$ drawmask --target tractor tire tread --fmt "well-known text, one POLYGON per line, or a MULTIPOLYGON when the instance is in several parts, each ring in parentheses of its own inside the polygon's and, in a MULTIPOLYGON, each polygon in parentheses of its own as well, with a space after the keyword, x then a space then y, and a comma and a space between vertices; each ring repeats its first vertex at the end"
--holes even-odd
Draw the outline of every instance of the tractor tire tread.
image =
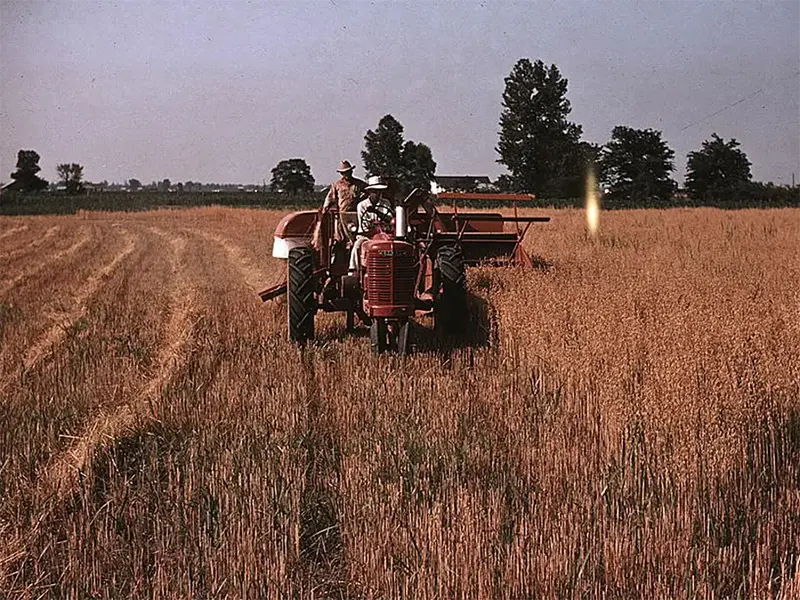
POLYGON ((288 319, 289 335, 290 341, 301 343, 314 338, 314 318, 316 310, 316 299, 315 295, 316 283, 314 276, 314 260, 313 251, 306 246, 290 249, 287 264, 287 287, 288 319))
POLYGON ((463 255, 460 245, 453 244, 443 246, 437 251, 436 263, 441 289, 441 293, 437 300, 437 308, 435 317, 438 325, 446 335, 459 335, 464 333, 467 324, 466 275, 463 255))

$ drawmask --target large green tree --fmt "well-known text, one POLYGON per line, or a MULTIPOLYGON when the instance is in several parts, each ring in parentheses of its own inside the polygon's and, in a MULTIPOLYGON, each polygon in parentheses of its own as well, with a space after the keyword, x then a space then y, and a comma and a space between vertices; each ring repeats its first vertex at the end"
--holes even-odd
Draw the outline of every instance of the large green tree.
POLYGON ((600 160, 600 181, 608 188, 607 203, 611 205, 665 204, 670 200, 677 186, 670 175, 674 168, 674 152, 661 137, 661 132, 651 129, 640 130, 624 126, 618 126, 613 129, 611 141, 602 149, 600 160))
POLYGON ((30 150, 19 150, 16 171, 10 174, 11 178, 14 180, 13 187, 20 191, 39 191, 47 188, 48 182, 37 175, 41 169, 38 163, 40 159, 40 155, 36 151, 30 150))
POLYGON ((361 154, 366 171, 373 175, 378 175, 397 180, 399 191, 405 194, 415 187, 428 190, 435 174, 436 166, 431 150, 427 145, 404 139, 404 127, 392 115, 386 114, 379 122, 376 130, 368 130, 365 136, 365 148, 361 154))
POLYGON ((546 196, 572 196, 580 192, 587 155, 579 144, 583 128, 567 119, 572 107, 566 97, 569 81, 562 76, 556 65, 547 66, 540 60, 533 62, 525 58, 519 60, 505 79, 498 145, 496 149, 500 156, 497 162, 506 166, 510 172, 510 183, 514 190, 546 196), (578 181, 578 190, 574 189, 578 181))
POLYGON ((361 154, 365 169, 369 174, 390 177, 400 177, 403 172, 403 163, 404 129, 401 123, 388 113, 380 120, 376 129, 367 131, 364 139, 365 147, 361 154))
POLYGON ((76 163, 65 163, 57 165, 57 171, 61 183, 65 186, 67 193, 72 194, 77 194, 83 191, 83 166, 76 163))
POLYGON ((407 192, 415 188, 419 188, 426 191, 430 190, 430 185, 435 175, 436 167, 436 162, 434 161, 431 149, 426 145, 422 143, 416 143, 412 141, 407 141, 404 146, 402 155, 403 163, 403 169, 401 189, 407 192))
POLYGON ((293 158, 281 161, 271 170, 272 178, 270 184, 270 190, 274 192, 283 192, 295 195, 313 192, 315 180, 311 173, 310 167, 303 158, 293 158))
POLYGON ((744 152, 739 148, 740 144, 733 138, 727 143, 714 132, 711 139, 703 141, 701 150, 688 153, 687 160, 686 188, 691 198, 696 201, 717 201, 733 199, 747 189, 751 181, 750 162, 744 152))

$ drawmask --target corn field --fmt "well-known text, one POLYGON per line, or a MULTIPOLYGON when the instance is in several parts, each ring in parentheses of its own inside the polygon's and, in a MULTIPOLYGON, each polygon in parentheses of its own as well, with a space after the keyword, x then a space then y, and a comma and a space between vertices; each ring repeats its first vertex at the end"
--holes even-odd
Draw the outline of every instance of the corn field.
POLYGON ((302 350, 286 342, 286 302, 261 303, 255 292, 282 279, 286 263, 271 257, 272 234, 282 212, 214 207, 137 213, 86 213, 54 217, 0 217, 0 596, 11 598, 361 598, 454 599, 800 598, 800 210, 685 209, 603 212, 598 234, 588 235, 582 210, 553 210, 551 223, 534 227, 525 244, 537 258, 534 270, 470 268, 470 333, 465 340, 437 340, 426 317, 419 322, 416 353, 409 357, 373 356, 366 334, 346 336, 343 315, 319 315, 316 341, 302 350))

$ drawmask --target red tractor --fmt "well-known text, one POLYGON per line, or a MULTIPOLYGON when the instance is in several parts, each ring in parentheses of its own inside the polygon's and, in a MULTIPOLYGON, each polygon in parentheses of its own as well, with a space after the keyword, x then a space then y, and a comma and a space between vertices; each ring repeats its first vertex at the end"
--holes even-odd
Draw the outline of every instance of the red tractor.
MULTIPOLYGON (((483 263, 502 264, 530 264, 530 259, 522 247, 522 241, 531 223, 549 221, 549 217, 518 217, 507 217, 497 213, 469 213, 439 212, 425 192, 416 189, 395 208, 395 217, 389 227, 375 231, 361 247, 361 271, 348 276, 349 243, 334 239, 337 224, 348 232, 355 232, 356 213, 340 213, 335 210, 294 212, 283 218, 276 229, 272 256, 287 259, 287 280, 258 294, 265 301, 287 292, 288 338, 300 344, 314 338, 314 321, 317 311, 345 312, 347 331, 354 330, 356 317, 370 328, 371 345, 376 352, 394 351, 403 355, 411 349, 411 321, 416 316, 433 313, 435 327, 444 337, 463 334, 467 321, 466 265, 483 263), (516 231, 503 231, 506 221, 516 224, 516 231), (312 236, 319 222, 318 242, 312 245, 312 236)), ((474 194, 440 194, 439 199, 487 199, 507 201, 530 199, 528 195, 474 194)))

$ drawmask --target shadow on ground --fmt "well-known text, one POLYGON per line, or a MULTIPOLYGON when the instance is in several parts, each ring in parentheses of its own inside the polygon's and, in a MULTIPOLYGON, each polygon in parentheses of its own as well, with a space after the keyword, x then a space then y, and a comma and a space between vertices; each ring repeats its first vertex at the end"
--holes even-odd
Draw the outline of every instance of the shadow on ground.
MULTIPOLYGON (((412 353, 422 353, 449 354, 456 350, 468 348, 481 348, 490 346, 497 340, 497 325, 492 306, 485 298, 468 293, 467 297, 468 319, 462 334, 449 336, 435 328, 432 315, 418 318, 413 322, 412 345, 412 353)), ((323 345, 333 342, 344 342, 348 340, 369 340, 369 328, 360 323, 353 332, 347 332, 343 325, 317 333, 314 345, 323 345)))
POLYGON ((448 335, 434 327, 434 321, 430 317, 417 320, 414 324, 413 348, 415 353, 433 353, 443 355, 448 355, 457 350, 470 348, 475 349, 493 346, 497 339, 497 322, 492 305, 483 297, 467 293, 467 322, 461 335, 448 335))

